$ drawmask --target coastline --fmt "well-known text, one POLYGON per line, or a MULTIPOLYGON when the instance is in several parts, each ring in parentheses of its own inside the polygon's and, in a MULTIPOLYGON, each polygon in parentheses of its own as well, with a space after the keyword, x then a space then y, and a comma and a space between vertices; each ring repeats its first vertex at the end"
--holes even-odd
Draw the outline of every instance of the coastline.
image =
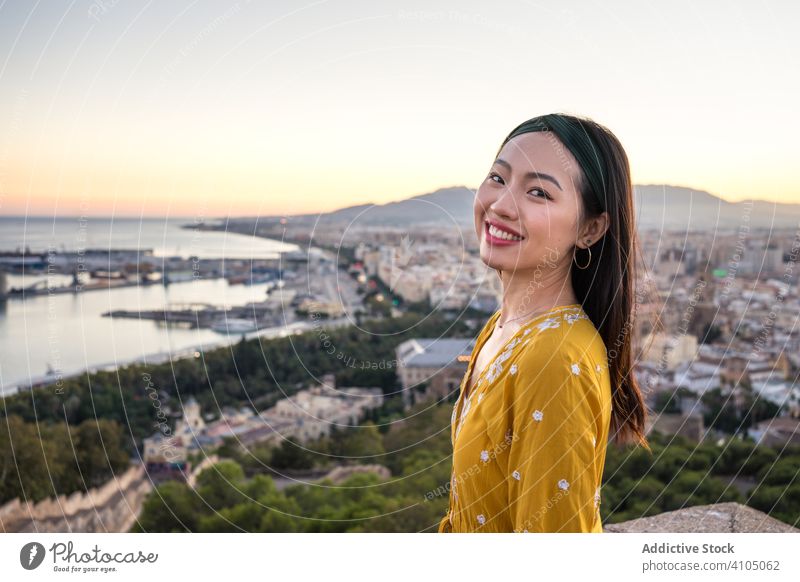
POLYGON ((305 321, 295 322, 282 326, 267 328, 241 334, 231 334, 220 336, 219 341, 202 343, 192 346, 168 352, 161 351, 143 355, 139 357, 74 369, 69 372, 38 376, 28 381, 7 386, 0 386, 0 400, 29 390, 33 390, 57 384, 61 381, 104 371, 111 372, 132 364, 148 364, 159 365, 171 361, 191 358, 210 350, 214 350, 233 345, 243 338, 250 340, 260 337, 267 336, 270 340, 294 334, 301 334, 317 327, 339 327, 352 323, 345 318, 327 321, 323 324, 305 321))

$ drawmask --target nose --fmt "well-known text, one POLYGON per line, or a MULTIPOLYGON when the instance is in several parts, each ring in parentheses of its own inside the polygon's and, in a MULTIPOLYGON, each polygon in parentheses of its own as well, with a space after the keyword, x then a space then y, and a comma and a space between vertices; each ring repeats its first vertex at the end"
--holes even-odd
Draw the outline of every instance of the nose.
POLYGON ((500 193, 497 199, 489 206, 490 214, 493 214, 499 218, 502 218, 508 221, 516 221, 518 217, 518 203, 510 188, 503 188, 500 193))

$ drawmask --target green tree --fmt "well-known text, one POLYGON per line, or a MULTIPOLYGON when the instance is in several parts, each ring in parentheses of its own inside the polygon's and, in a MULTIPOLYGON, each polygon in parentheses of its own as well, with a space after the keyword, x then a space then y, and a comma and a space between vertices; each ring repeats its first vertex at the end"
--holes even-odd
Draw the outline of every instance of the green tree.
POLYGON ((244 472, 238 463, 228 460, 223 460, 203 470, 197 477, 196 490, 199 497, 212 511, 232 506, 247 500, 246 494, 243 490, 245 486, 244 479, 244 472))
POLYGON ((121 446, 122 440, 122 429, 118 423, 105 419, 87 420, 80 424, 73 432, 73 440, 75 448, 75 457, 80 473, 87 482, 88 487, 98 487, 107 481, 115 474, 125 470, 130 464, 129 456, 121 446))
POLYGON ((315 456, 304 446, 295 439, 291 437, 284 440, 279 447, 275 448, 272 452, 270 460, 270 467, 277 469, 286 469, 301 470, 313 468, 315 456))
POLYGON ((206 507, 198 497, 196 493, 185 484, 174 481, 167 481, 156 488, 146 499, 139 517, 130 532, 191 532, 198 531, 198 521, 206 507))
POLYGON ((375 462, 375 457, 385 454, 384 453, 382 436, 373 422, 368 422, 360 426, 348 429, 343 434, 341 440, 334 449, 334 454, 343 457, 357 457, 353 461, 362 464, 375 462))

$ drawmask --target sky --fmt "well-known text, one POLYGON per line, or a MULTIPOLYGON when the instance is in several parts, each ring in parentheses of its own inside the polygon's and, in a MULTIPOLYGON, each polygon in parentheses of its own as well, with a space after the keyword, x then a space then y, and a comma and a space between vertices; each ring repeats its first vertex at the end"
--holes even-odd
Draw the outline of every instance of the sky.
POLYGON ((785 1, 720 2, 570 2, 441 2, 291 1, 248 2, 77 0, 72 2, 19 0, 0 3, 0 215, 175 216, 214 217, 317 213, 356 204, 386 203, 460 184, 475 189, 485 177, 499 145, 512 128, 535 115, 558 111, 591 117, 614 131, 628 152, 635 183, 685 186, 708 191, 729 201, 756 199, 800 203, 800 177, 797 172, 799 121, 795 106, 800 89, 799 3, 785 1))

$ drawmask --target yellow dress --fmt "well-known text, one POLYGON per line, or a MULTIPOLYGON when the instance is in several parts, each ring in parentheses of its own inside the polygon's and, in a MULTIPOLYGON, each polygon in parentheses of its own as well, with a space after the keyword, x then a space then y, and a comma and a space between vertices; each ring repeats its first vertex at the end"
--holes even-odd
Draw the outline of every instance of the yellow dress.
POLYGON ((611 391, 606 347, 595 326, 579 304, 554 307, 524 323, 480 373, 465 403, 464 393, 476 356, 491 333, 500 311, 491 316, 478 335, 452 416, 453 467, 449 490, 450 509, 439 525, 438 532, 602 532, 600 513, 600 490, 611 418, 611 391))

